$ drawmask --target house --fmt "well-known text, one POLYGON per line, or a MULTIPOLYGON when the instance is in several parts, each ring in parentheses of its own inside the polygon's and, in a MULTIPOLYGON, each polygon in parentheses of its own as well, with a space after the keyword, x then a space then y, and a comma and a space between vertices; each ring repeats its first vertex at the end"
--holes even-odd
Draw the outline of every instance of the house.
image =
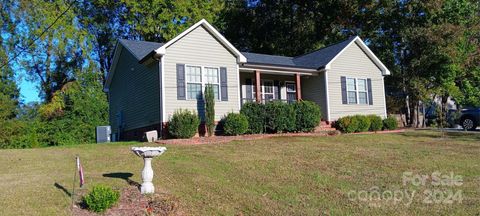
POLYGON ((301 100, 311 100, 321 106, 323 121, 334 121, 340 117, 355 114, 375 114, 386 118, 386 110, 384 84, 384 76, 391 73, 358 36, 301 56, 291 57, 242 52, 238 50, 212 26, 206 20, 201 20, 171 40, 165 43, 158 43, 142 41, 118 40, 114 54, 111 69, 107 77, 104 90, 108 93, 110 112, 110 122, 115 139, 136 139, 142 136, 143 132, 150 130, 157 130, 162 134, 164 127, 175 110, 182 108, 196 110, 200 115, 204 114, 201 93, 206 83, 213 84, 217 101, 215 107, 217 122, 227 113, 239 111, 243 103, 253 101, 261 103, 272 100, 292 101, 301 100))

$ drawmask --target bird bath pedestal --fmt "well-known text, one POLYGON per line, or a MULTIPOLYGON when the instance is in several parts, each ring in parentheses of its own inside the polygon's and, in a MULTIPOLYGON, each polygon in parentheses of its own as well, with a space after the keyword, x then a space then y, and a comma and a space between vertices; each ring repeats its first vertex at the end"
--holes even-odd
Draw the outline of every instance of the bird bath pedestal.
POLYGON ((166 151, 166 147, 132 147, 132 151, 138 156, 143 157, 144 161, 144 167, 142 173, 142 179, 143 183, 141 185, 141 193, 144 194, 149 194, 154 193, 154 186, 152 182, 154 174, 152 169, 151 162, 153 158, 162 154, 166 151))

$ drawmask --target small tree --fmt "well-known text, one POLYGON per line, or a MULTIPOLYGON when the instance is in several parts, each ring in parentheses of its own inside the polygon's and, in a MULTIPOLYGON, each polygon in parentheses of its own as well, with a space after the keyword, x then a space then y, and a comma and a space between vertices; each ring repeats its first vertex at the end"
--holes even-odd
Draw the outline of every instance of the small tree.
POLYGON ((214 110, 215 102, 215 94, 214 96, 213 86, 207 83, 204 94, 205 100, 205 124, 207 128, 208 136, 212 136, 213 133, 215 129, 215 108, 214 110))

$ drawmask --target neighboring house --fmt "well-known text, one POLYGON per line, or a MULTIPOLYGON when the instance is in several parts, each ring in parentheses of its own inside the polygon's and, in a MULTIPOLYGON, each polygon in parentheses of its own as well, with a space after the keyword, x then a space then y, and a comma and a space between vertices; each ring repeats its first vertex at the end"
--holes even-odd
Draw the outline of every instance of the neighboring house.
POLYGON ((179 35, 166 43, 159 43, 140 41, 119 40, 116 47, 111 68, 104 89, 108 94, 110 109, 110 123, 115 137, 123 139, 139 139, 146 130, 157 130, 164 133, 164 127, 175 111, 182 108, 194 110, 202 116, 204 112, 201 94, 206 83, 213 84, 217 100, 215 105, 216 121, 220 120, 226 113, 239 111, 243 103, 250 101, 263 102, 273 100, 280 100, 289 102, 301 99, 314 101, 321 106, 323 121, 334 121, 340 117, 355 114, 374 114, 386 117, 384 82, 383 77, 391 73, 358 36, 301 56, 290 57, 240 52, 212 26, 207 21, 202 20, 189 28, 179 35))

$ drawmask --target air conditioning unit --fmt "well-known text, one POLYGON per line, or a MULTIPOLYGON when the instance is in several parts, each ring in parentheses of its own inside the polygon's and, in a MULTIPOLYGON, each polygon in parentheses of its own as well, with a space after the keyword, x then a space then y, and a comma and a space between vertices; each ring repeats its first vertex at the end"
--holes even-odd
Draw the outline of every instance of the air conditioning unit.
POLYGON ((96 139, 97 143, 101 143, 110 142, 111 134, 111 126, 97 126, 96 129, 96 139))

